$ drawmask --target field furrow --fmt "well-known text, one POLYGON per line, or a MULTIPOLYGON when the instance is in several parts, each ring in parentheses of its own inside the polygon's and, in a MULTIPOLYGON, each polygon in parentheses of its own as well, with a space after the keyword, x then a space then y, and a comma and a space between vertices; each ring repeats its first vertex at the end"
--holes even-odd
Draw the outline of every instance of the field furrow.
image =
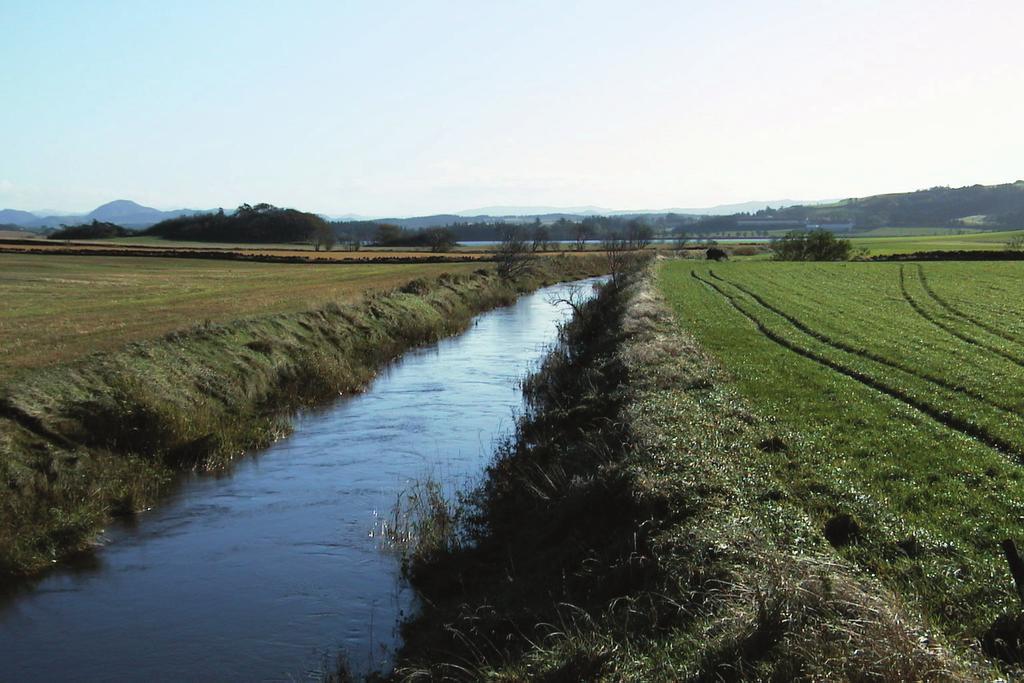
POLYGON ((917 269, 918 277, 924 290, 930 298, 952 316, 959 318, 989 333, 1000 337, 1016 345, 1022 344, 1021 338, 964 311, 960 308, 952 304, 934 291, 929 282, 922 265, 918 264, 917 269))
POLYGON ((969 312, 974 317, 1007 333, 1018 340, 1024 340, 1024 303, 1020 296, 1021 285, 1019 264, 990 262, 973 269, 968 280, 964 278, 964 266, 954 263, 929 263, 924 266, 929 286, 941 299, 961 312, 969 312))
POLYGON ((721 277, 712 270, 708 270, 710 277, 732 286, 747 295, 761 306, 791 323, 795 328, 833 348, 874 362, 917 377, 952 392, 959 393, 989 406, 996 410, 1009 414, 1022 415, 1019 406, 1002 404, 971 388, 948 380, 943 377, 924 372, 910 364, 897 362, 890 358, 865 348, 847 343, 813 328, 802 320, 771 303, 749 288, 721 277))
MULTIPOLYGON (((892 381, 901 377, 893 373, 908 374, 889 366, 885 367, 895 372, 889 374, 886 380, 880 379, 886 373, 857 366, 852 363, 839 361, 830 354, 795 340, 771 325, 744 306, 739 298, 727 292, 720 286, 691 270, 691 276, 706 285, 723 297, 769 339, 789 350, 908 405, 948 428, 970 437, 1000 452, 1018 459, 1024 459, 1024 450, 1010 435, 1021 433, 1022 424, 1017 416, 1008 416, 990 426, 966 416, 972 413, 969 405, 963 402, 958 406, 949 405, 958 402, 955 397, 946 396, 944 401, 926 400, 923 396, 942 396, 942 390, 936 386, 934 390, 920 386, 906 386, 913 383, 892 381)), ((917 380, 931 384, 915 375, 911 375, 917 380)), ((861 357, 867 364, 874 361, 861 357)), ((815 338, 806 332, 805 336, 815 338)))
POLYGON ((1024 414, 1024 395, 1016 388, 1021 372, 1019 365, 999 355, 979 351, 978 347, 942 330, 910 309, 899 288, 898 266, 879 267, 865 264, 855 272, 847 273, 854 264, 837 264, 831 269, 808 264, 801 269, 801 278, 788 277, 788 271, 747 268, 724 268, 730 280, 784 307, 786 311, 817 331, 852 348, 882 357, 933 378, 942 378, 948 384, 1019 414, 1024 414))
POLYGON ((938 328, 966 343, 988 352, 999 356, 1024 369, 1024 361, 1019 357, 1000 348, 961 331, 934 313, 930 312, 922 305, 921 301, 912 296, 907 285, 904 269, 901 265, 899 272, 899 281, 903 298, 917 314, 938 328))

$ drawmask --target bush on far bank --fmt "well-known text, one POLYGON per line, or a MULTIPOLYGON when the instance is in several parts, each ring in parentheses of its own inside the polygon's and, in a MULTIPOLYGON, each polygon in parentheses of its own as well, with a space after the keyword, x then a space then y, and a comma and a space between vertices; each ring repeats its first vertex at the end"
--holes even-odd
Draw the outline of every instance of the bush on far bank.
POLYGON ((785 261, 844 261, 850 258, 852 247, 850 240, 837 238, 833 232, 823 229, 817 229, 808 231, 792 231, 773 243, 774 259, 785 261))

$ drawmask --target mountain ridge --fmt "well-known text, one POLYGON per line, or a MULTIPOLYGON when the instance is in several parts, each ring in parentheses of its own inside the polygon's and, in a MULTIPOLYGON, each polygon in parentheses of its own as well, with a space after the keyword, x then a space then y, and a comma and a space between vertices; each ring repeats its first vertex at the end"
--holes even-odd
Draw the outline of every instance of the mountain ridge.
POLYGON ((94 220, 101 222, 111 222, 129 228, 145 228, 167 219, 207 212, 207 210, 179 209, 164 211, 149 207, 127 199, 118 199, 103 204, 85 214, 65 214, 41 216, 31 212, 13 209, 0 209, 0 225, 10 225, 35 230, 58 227, 62 225, 74 226, 90 223, 94 220))
MULTIPOLYGON (((653 217, 675 214, 713 222, 720 218, 755 213, 762 219, 797 220, 805 219, 847 221, 863 226, 896 225, 958 225, 962 223, 1003 226, 1024 221, 1024 180, 1011 183, 992 185, 973 185, 956 188, 941 186, 909 192, 878 194, 864 197, 833 200, 800 201, 788 199, 753 201, 707 207, 628 210, 608 209, 596 206, 557 207, 543 206, 493 206, 456 212, 421 216, 376 218, 347 214, 340 216, 319 215, 324 219, 357 222, 391 223, 412 229, 464 223, 523 222, 535 219, 551 222, 561 219, 578 220, 594 216, 616 217, 653 217)), ((85 214, 54 215, 41 217, 30 212, 14 209, 0 209, 0 224, 35 230, 66 225, 73 226, 96 221, 113 223, 130 228, 146 228, 169 219, 216 211, 190 209, 160 210, 126 199, 118 199, 102 205, 85 214)))
POLYGON ((801 205, 809 206, 832 203, 837 199, 809 200, 775 199, 777 200, 754 200, 736 203, 715 205, 710 207, 645 209, 613 209, 591 205, 575 207, 526 206, 492 206, 455 212, 455 215, 466 217, 489 216, 500 216, 573 215, 581 216, 598 215, 634 215, 671 213, 693 215, 727 215, 735 213, 753 212, 770 207, 779 208, 801 205))

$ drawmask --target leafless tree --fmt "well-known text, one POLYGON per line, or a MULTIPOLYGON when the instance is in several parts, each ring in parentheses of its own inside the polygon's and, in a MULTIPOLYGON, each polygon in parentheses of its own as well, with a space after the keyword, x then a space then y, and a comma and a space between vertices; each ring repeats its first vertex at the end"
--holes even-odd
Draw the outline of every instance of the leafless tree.
POLYGON ((576 248, 577 251, 583 251, 586 245, 586 241, 590 236, 590 228, 582 220, 575 224, 575 235, 574 233, 576 248))
POLYGON ((325 222, 315 228, 314 241, 315 251, 319 252, 323 247, 325 251, 331 251, 336 244, 337 238, 331 226, 325 222))
POLYGON ((629 247, 633 249, 642 249, 649 245, 653 237, 653 231, 651 227, 637 219, 632 219, 627 225, 627 242, 629 247))
POLYGON ((497 264, 497 270, 500 276, 507 279, 514 279, 527 271, 535 257, 532 252, 531 247, 524 235, 523 229, 517 226, 507 226, 502 234, 501 242, 498 246, 495 256, 497 264))
POLYGON ((587 293, 587 286, 577 283, 573 283, 560 288, 548 295, 545 299, 547 303, 554 305, 565 305, 572 309, 574 316, 580 316, 582 312, 582 307, 590 298, 587 293))
POLYGON ((550 242, 550 231, 545 225, 537 224, 534 228, 532 234, 532 251, 546 251, 550 242))
POLYGON ((674 235, 674 247, 677 254, 681 256, 689 240, 689 238, 686 232, 680 228, 677 228, 674 235))
POLYGON ((622 282, 631 260, 628 241, 612 233, 603 240, 602 247, 607 259, 607 266, 613 288, 619 286, 622 282))

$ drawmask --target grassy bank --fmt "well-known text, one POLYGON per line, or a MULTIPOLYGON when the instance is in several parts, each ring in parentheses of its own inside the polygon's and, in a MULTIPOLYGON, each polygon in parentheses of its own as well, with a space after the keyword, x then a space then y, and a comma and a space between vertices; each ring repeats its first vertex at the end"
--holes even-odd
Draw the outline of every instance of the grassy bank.
POLYGON ((86 547, 110 514, 128 513, 151 504, 176 470, 223 467, 244 449, 265 444, 287 430, 287 414, 292 408, 360 389, 383 364, 411 346, 432 341, 460 330, 477 313, 513 301, 517 293, 550 282, 600 273, 604 264, 600 259, 551 259, 539 260, 530 273, 512 284, 487 270, 412 280, 400 289, 367 295, 361 302, 327 304, 312 310, 251 318, 223 324, 208 324, 68 364, 31 371, 6 384, 0 395, 0 474, 8 488, 0 504, 0 573, 7 575, 32 572, 71 552, 86 547))
POLYGON ((395 678, 444 677, 465 680, 762 680, 821 679, 941 680, 985 675, 985 665, 964 662, 964 653, 928 631, 913 608, 832 548, 817 517, 808 515, 774 464, 786 461, 793 437, 788 427, 755 412, 737 390, 732 376, 681 329, 649 282, 606 293, 567 328, 561 346, 525 388, 531 409, 519 425, 517 437, 496 459, 483 485, 460 506, 437 515, 441 521, 460 520, 453 534, 423 533, 424 542, 410 552, 409 576, 424 598, 422 613, 407 626, 395 678))

